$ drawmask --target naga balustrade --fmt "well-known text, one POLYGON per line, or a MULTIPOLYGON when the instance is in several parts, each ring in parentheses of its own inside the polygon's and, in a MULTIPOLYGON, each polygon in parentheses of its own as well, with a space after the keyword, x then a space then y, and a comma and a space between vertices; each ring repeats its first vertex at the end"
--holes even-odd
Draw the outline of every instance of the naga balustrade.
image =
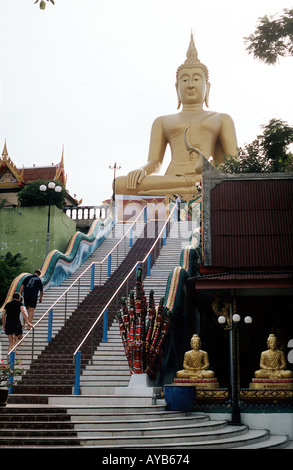
POLYGON ((81 359, 81 349, 86 340, 92 335, 91 344, 92 349, 91 356, 93 361, 93 343, 94 345, 93 336, 95 327, 102 318, 103 322, 103 342, 107 342, 108 320, 108 308, 112 302, 116 299, 116 304, 118 307, 118 295, 124 285, 126 284, 126 298, 129 291, 128 287, 128 283, 132 274, 136 271, 138 267, 142 267, 144 273, 145 265, 147 268, 147 276, 150 276, 151 270, 152 254, 154 259, 156 259, 160 250, 161 246, 166 244, 167 235, 169 231, 171 219, 176 206, 174 204, 166 220, 156 238, 153 244, 142 261, 137 261, 121 283, 117 288, 114 293, 101 312, 73 354, 73 360, 75 364, 75 372, 74 395, 80 395, 80 381, 81 359))
MULTIPOLYGON (((128 229, 120 239, 104 258, 102 261, 91 263, 58 298, 47 310, 32 327, 14 347, 8 354, 11 367, 14 365, 15 353, 15 349, 28 338, 32 338, 31 357, 31 363, 34 359, 35 331, 45 319, 48 319, 48 329, 47 340, 49 343, 52 339, 53 321, 53 312, 55 307, 62 302, 64 302, 63 309, 64 307, 64 324, 67 317, 68 301, 68 297, 73 298, 73 293, 77 294, 77 307, 80 303, 80 294, 81 282, 85 275, 90 271, 90 290, 94 290, 96 275, 95 277, 96 266, 99 266, 99 283, 95 285, 102 285, 102 267, 104 263, 108 263, 107 272, 107 277, 111 277, 111 268, 113 261, 113 255, 116 250, 116 262, 118 267, 118 251, 121 244, 124 243, 124 253, 126 248, 126 240, 129 236, 129 246, 131 247, 133 243, 133 234, 135 226, 142 219, 145 225, 147 221, 147 218, 146 205, 139 213, 128 229)), ((10 387, 10 393, 12 393, 12 387, 10 387)))

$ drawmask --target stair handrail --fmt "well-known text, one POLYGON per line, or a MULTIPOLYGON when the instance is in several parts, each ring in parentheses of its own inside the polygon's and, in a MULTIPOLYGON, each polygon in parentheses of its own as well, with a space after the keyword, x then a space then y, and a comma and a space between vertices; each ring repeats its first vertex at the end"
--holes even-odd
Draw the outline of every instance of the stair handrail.
POLYGON ((175 203, 170 211, 169 215, 166 220, 155 241, 145 256, 142 261, 137 261, 136 263, 130 271, 126 276, 109 300, 106 305, 100 313, 95 321, 88 331, 79 345, 76 349, 73 355, 73 363, 74 361, 76 366, 75 369, 75 384, 74 391, 75 389, 75 394, 79 394, 78 390, 79 388, 80 366, 80 349, 104 314, 107 309, 123 286, 128 280, 131 275, 137 268, 137 267, 146 262, 153 250, 156 245, 161 238, 161 234, 162 235, 174 212, 176 207, 175 203))
MULTIPOLYGON (((112 254, 116 247, 122 242, 141 216, 145 212, 147 207, 144 206, 132 223, 128 229, 121 238, 109 252, 104 258, 103 260, 99 261, 95 261, 90 264, 72 283, 53 303, 41 317, 37 321, 32 327, 22 338, 9 352, 7 356, 16 351, 14 350, 31 334, 33 334, 33 342, 34 340, 34 331, 37 325, 51 312, 54 307, 69 291, 75 284, 79 282, 81 278, 88 270, 92 268, 93 265, 102 265, 107 258, 112 254)), ((33 358, 34 346, 34 341, 32 347, 32 356, 33 358)), ((146 223, 146 219, 145 217, 144 223, 146 223)))

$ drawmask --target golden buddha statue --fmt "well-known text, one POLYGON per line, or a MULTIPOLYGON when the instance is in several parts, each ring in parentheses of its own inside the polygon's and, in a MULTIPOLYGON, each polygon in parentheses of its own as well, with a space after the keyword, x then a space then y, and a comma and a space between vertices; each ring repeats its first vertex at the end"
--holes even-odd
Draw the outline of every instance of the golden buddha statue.
POLYGON ((214 377, 214 372, 208 369, 210 366, 207 352, 200 349, 201 345, 200 337, 196 334, 194 334, 191 339, 190 343, 192 350, 186 352, 184 356, 183 369, 177 372, 176 375, 178 378, 199 379, 208 379, 214 377))
POLYGON ((124 176, 118 177, 115 181, 115 194, 163 196, 167 194, 198 194, 197 185, 201 179, 203 164, 203 159, 213 157, 213 162, 221 162, 224 155, 230 155, 237 156, 237 142, 234 124, 229 115, 203 109, 204 103, 208 108, 209 90, 210 92, 209 73, 207 67, 199 61, 197 51, 194 44, 193 36, 191 35, 190 44, 186 56, 185 62, 177 69, 176 80, 176 88, 178 99, 178 110, 182 106, 182 110, 178 113, 159 117, 154 121, 151 132, 148 160, 146 164, 124 176), (153 175, 158 173, 162 164, 167 144, 171 147, 171 161, 164 175, 153 175))
POLYGON ((286 362, 284 353, 280 350, 277 349, 277 339, 274 334, 270 334, 268 338, 267 343, 269 349, 261 353, 260 364, 260 369, 255 372, 255 378, 280 379, 293 378, 293 372, 289 370, 286 370, 286 362))

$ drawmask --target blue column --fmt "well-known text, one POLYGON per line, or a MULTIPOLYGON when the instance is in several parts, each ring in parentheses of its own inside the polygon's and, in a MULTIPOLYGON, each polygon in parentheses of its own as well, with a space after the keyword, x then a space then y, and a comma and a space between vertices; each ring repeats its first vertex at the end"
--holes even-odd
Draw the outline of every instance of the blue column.
POLYGON ((151 254, 149 254, 147 261, 147 275, 150 276, 151 266, 151 254))
POLYGON ((10 369, 9 376, 8 385, 9 390, 9 394, 12 394, 13 392, 13 379, 14 373, 15 357, 15 353, 14 351, 10 354, 9 365, 9 371, 10 369))
POLYGON ((108 309, 106 309, 103 316, 103 342, 107 342, 107 338, 108 324, 108 309))
POLYGON ((80 369, 81 357, 81 353, 82 352, 78 351, 75 356, 75 380, 74 391, 74 395, 79 395, 80 393, 80 369))
POLYGON ((130 239, 129 246, 132 247, 133 245, 133 227, 131 227, 130 232, 130 239))
POLYGON ((52 333, 53 317, 53 309, 50 309, 48 319, 48 335, 47 339, 49 343, 52 339, 52 333))
POLYGON ((111 253, 108 257, 108 277, 112 276, 111 275, 111 255, 112 257, 111 253))
POLYGON ((95 272, 95 264, 92 264, 91 269, 91 290, 95 289, 94 288, 94 284, 95 272))

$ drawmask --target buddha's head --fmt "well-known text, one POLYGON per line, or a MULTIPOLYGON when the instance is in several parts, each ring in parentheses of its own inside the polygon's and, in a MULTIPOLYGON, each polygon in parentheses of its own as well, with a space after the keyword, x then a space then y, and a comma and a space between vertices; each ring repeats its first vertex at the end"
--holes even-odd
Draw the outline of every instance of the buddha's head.
POLYGON ((193 35, 191 34, 190 44, 186 54, 186 59, 184 63, 178 67, 176 75, 176 85, 175 83, 178 99, 178 108, 186 102, 191 104, 204 103, 208 106, 208 100, 210 87, 209 78, 209 73, 207 67, 199 61, 196 48, 194 44, 193 35), (193 83, 197 90, 193 97, 190 91, 188 94, 186 88, 190 89, 193 83))
POLYGON ((267 344, 269 348, 270 349, 276 350, 275 349, 277 348, 277 339, 275 335, 274 334, 270 334, 267 340, 267 344))
POLYGON ((195 350, 199 350, 201 345, 201 341, 200 338, 197 334, 194 334, 191 339, 190 343, 191 347, 195 350))

